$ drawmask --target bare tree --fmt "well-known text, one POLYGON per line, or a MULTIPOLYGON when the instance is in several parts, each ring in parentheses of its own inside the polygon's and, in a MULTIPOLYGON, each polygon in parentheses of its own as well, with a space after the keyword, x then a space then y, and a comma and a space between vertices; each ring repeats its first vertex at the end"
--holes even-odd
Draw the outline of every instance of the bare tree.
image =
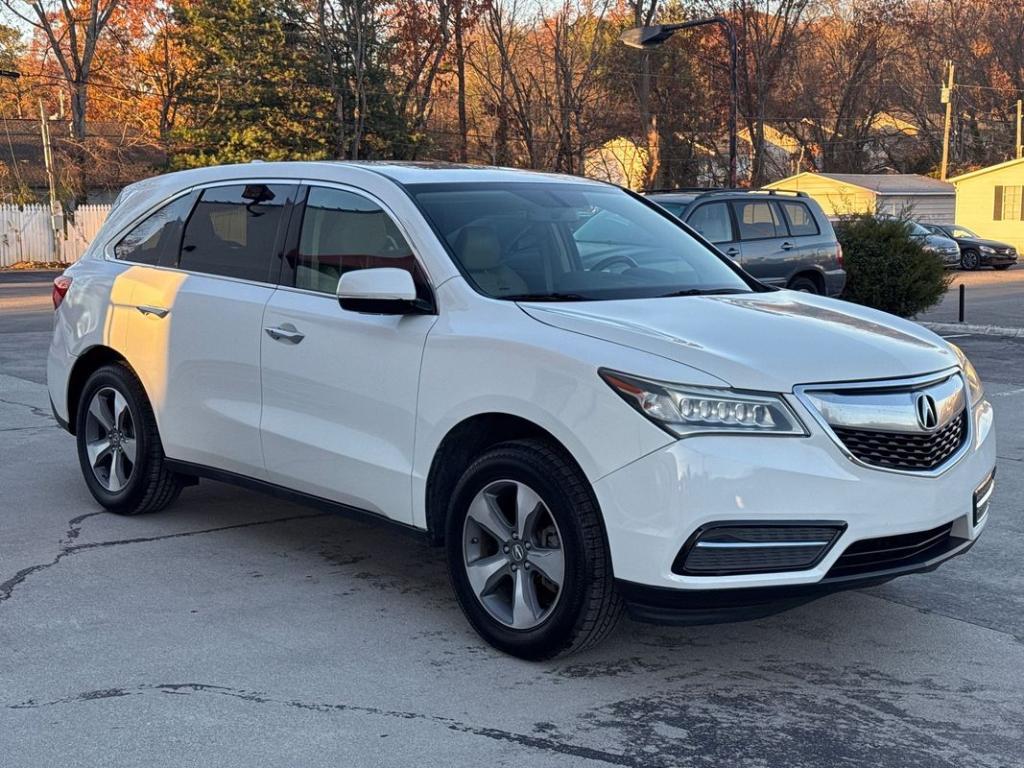
POLYGON ((84 149, 90 81, 100 40, 121 0, 59 0, 58 4, 49 0, 0 0, 17 17, 37 30, 44 36, 59 67, 71 97, 71 137, 82 150, 78 159, 78 196, 84 196, 86 188, 86 166, 84 149))

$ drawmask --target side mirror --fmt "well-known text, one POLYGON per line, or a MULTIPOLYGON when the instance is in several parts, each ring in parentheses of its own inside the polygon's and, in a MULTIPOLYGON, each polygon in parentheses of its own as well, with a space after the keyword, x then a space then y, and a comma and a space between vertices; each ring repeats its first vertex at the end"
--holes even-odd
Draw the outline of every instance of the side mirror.
POLYGON ((423 312, 429 309, 424 302, 418 299, 415 285, 411 275, 407 271, 396 268, 369 268, 347 272, 339 279, 336 293, 341 307, 347 310, 376 314, 407 314, 423 312))

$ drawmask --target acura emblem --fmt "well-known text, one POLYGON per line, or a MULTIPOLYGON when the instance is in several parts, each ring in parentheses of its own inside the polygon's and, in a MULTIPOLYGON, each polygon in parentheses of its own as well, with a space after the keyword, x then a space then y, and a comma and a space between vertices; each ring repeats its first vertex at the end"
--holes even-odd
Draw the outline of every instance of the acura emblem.
POLYGON ((938 425, 938 415, 936 403, 933 397, 927 394, 919 394, 915 401, 915 407, 917 419, 920 426, 927 431, 933 431, 938 425))

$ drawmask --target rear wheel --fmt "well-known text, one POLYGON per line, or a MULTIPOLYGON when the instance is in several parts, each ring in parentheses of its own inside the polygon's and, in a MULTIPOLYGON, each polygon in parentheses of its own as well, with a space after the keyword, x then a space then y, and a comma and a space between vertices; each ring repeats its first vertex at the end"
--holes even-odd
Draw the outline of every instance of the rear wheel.
POLYGON ((446 525, 446 546, 450 578, 460 606, 477 632, 495 648, 525 659, 542 659, 587 647, 600 641, 614 628, 623 604, 615 592, 610 559, 597 507, 587 481, 562 452, 541 441, 525 440, 501 444, 485 453, 466 470, 453 495, 446 525))
POLYGON ((91 375, 82 391, 77 410, 76 430, 79 460, 85 481, 94 498, 111 512, 128 515, 157 511, 171 503, 179 494, 183 484, 182 479, 164 467, 164 456, 151 407, 140 384, 132 371, 121 363, 101 367, 91 375))
POLYGON ((970 249, 962 251, 960 260, 961 268, 965 270, 972 271, 978 269, 980 265, 980 257, 977 251, 970 249))
POLYGON ((819 294, 820 292, 818 285, 812 278, 804 276, 799 276, 790 281, 788 288, 792 290, 814 294, 819 294))

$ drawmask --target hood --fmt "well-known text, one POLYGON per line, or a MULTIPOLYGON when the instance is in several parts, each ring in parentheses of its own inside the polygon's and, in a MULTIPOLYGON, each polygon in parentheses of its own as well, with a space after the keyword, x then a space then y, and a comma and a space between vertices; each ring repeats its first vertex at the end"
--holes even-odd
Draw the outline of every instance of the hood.
POLYGON ((924 241, 926 246, 944 251, 958 251, 959 247, 956 241, 946 236, 931 234, 926 237, 924 241))
POLYGON ((962 245, 979 247, 983 246, 999 250, 1013 249, 1012 245, 1003 242, 980 238, 960 238, 956 241, 962 245))
MULTIPOLYGON (((851 303, 790 291, 754 294, 564 303, 524 303, 520 305, 527 314, 544 324, 659 355, 711 375, 736 388, 785 392, 800 384, 894 378, 930 373, 956 365, 957 358, 942 338, 911 322, 851 303)), ((613 358, 602 364, 615 368, 613 358)))

